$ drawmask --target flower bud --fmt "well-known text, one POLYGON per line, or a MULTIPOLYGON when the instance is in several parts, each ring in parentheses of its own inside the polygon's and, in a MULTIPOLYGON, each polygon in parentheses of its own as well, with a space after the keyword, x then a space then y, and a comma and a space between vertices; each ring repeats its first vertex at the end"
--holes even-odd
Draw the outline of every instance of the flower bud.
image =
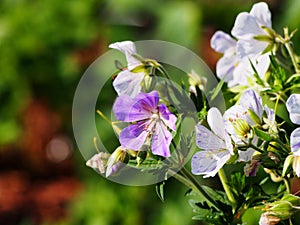
POLYGON ((108 159, 110 155, 110 154, 103 152, 101 152, 95 155, 90 159, 86 162, 86 165, 94 169, 98 169, 100 173, 105 173, 105 167, 108 159))
POLYGON ((267 213, 263 213, 260 218, 259 223, 259 225, 276 225, 279 221, 280 223, 280 218, 276 217, 277 216, 270 215, 267 213))
POLYGON ((109 158, 107 164, 106 173, 106 177, 107 177, 120 170, 124 165, 125 164, 127 164, 129 160, 129 155, 125 149, 122 149, 124 148, 120 146, 115 150, 109 158))

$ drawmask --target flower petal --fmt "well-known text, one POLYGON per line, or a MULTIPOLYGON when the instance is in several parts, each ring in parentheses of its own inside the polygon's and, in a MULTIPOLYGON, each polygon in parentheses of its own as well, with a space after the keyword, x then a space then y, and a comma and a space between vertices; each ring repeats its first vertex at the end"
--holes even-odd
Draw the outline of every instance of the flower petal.
POLYGON ((288 99, 286 103, 286 105, 288 112, 289 112, 291 121, 296 124, 300 125, 300 94, 292 94, 288 99))
POLYGON ((159 107, 159 110, 160 116, 162 120, 168 127, 174 131, 176 131, 176 123, 177 117, 169 111, 167 107, 163 104, 162 103, 159 107))
POLYGON ((220 138, 205 127, 205 126, 199 124, 197 125, 196 126, 196 142, 197 146, 201 149, 208 150, 219 150, 223 148, 226 148, 225 142, 220 138))
POLYGON ((239 39, 248 40, 252 39, 255 36, 259 35, 263 35, 265 34, 263 30, 261 29, 259 24, 257 22, 256 18, 248 13, 244 12, 239 14, 238 14, 237 18, 236 18, 234 26, 231 32, 233 36, 234 36, 239 39))
POLYGON ((225 140, 225 127, 224 123, 223 118, 220 112, 216 107, 213 107, 208 110, 207 121, 211 129, 217 136, 223 140, 225 140))
POLYGON ((262 2, 254 4, 250 12, 250 15, 254 16, 260 25, 265 26, 271 28, 272 24, 271 23, 271 13, 269 9, 267 4, 265 2, 262 2))
POLYGON ((120 51, 125 55, 127 62, 127 66, 129 70, 131 70, 138 66, 142 64, 139 60, 134 57, 133 54, 137 54, 135 44, 131 41, 122 41, 124 42, 119 42, 113 43, 109 45, 109 48, 112 48, 120 51))
POLYGON ((170 148, 169 148, 172 138, 173 138, 171 133, 167 128, 162 122, 157 122, 155 128, 154 127, 154 132, 152 138, 151 146, 151 150, 153 154, 158 155, 165 157, 170 157, 170 148))
POLYGON ((118 120, 125 122, 131 122, 138 121, 151 118, 152 114, 156 109, 158 104, 159 98, 159 94, 155 91, 154 91, 150 93, 140 93, 133 99, 126 95, 119 96, 116 100, 113 106, 113 110, 118 120))
POLYGON ((140 85, 145 75, 143 72, 137 73, 130 72, 129 70, 125 70, 120 72, 113 82, 114 89, 115 89, 119 96, 122 95, 128 95, 131 97, 135 97, 141 90, 141 85, 140 85))
POLYGON ((295 156, 300 156, 300 128, 295 129, 291 134, 290 141, 291 150, 295 156))
POLYGON ((230 154, 228 151, 224 150, 225 151, 219 151, 215 152, 211 151, 200 151, 195 154, 192 158, 191 163, 192 173, 196 175, 205 175, 204 178, 210 177, 214 177, 217 173, 224 165, 229 159, 230 158, 230 154))
POLYGON ((211 40, 211 47, 217 52, 224 53, 230 49, 233 49, 233 52, 236 44, 236 42, 230 35, 225 33, 226 32, 220 31, 216 31, 212 37, 211 40))
POLYGON ((246 40, 242 40, 242 39, 237 41, 236 50, 236 54, 237 54, 239 58, 245 58, 243 57, 251 58, 259 56, 268 46, 269 43, 267 42, 259 41, 254 39, 246 40))
POLYGON ((224 56, 218 60, 216 67, 216 73, 218 77, 218 78, 223 79, 224 77, 224 81, 227 82, 231 81, 233 78, 233 73, 237 66, 239 61, 238 62, 238 58, 234 55, 230 57, 226 57, 224 56))
POLYGON ((225 123, 224 121, 226 131, 230 134, 235 135, 237 135, 236 134, 235 130, 233 126, 233 122, 234 122, 238 119, 240 119, 247 120, 246 116, 247 112, 242 106, 238 105, 235 105, 226 110, 223 116, 225 123))
POLYGON ((133 150, 140 150, 144 143, 150 131, 149 132, 148 128, 151 124, 150 125, 150 120, 146 120, 148 121, 143 121, 130 125, 122 130, 120 133, 119 139, 122 146, 125 148, 133 150))
POLYGON ((262 104, 262 100, 259 94, 253 90, 246 90, 242 95, 240 99, 240 105, 246 110, 250 109, 251 110, 261 119, 264 111, 262 104))

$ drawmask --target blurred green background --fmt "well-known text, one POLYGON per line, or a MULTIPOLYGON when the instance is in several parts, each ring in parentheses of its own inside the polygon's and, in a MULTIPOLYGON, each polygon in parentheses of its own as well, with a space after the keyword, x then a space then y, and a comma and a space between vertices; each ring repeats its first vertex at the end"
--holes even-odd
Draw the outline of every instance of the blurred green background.
MULTIPOLYGON (((0 224, 34 225, 38 224, 77 225, 111 225, 115 224, 156 225, 162 224, 166 225, 199 224, 199 222, 190 220, 193 214, 185 196, 186 188, 171 179, 166 186, 166 200, 163 204, 156 195, 154 186, 144 187, 129 187, 112 183, 85 166, 85 162, 77 148, 73 137, 71 112, 73 96, 77 85, 83 73, 93 61, 107 50, 110 43, 125 40, 146 40, 155 39, 174 42, 189 48, 202 57, 213 70, 219 55, 210 50, 209 41, 211 36, 219 28, 229 33, 237 14, 241 11, 248 11, 256 1, 244 0, 198 0, 191 1, 169 0, 164 1, 156 0, 147 1, 139 0, 72 0, 68 1, 50 0, 0 0, 0 7, 0 148, 0 224)), ((268 0, 272 12, 273 26, 279 31, 286 25, 292 28, 300 27, 300 2, 296 0, 283 1, 279 0, 268 0)), ((299 47, 300 35, 297 33, 294 39, 295 46, 299 47)), ((109 143, 110 137, 104 133, 101 138, 109 143)), ((257 224, 257 217, 250 224, 257 224)), ((105 100, 101 107, 105 112, 105 100)), ((218 181, 213 179, 214 185, 218 186, 218 181)), ((109 94, 102 98, 111 98, 109 94)))

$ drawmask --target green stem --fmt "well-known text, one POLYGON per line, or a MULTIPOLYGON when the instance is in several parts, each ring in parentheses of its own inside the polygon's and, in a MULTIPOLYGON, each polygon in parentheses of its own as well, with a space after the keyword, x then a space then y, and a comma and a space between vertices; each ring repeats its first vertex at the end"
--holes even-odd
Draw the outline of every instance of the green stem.
POLYGON ((284 179, 284 181, 286 188, 287 193, 290 194, 291 192, 289 181, 286 179, 284 179))
POLYGON ((228 185, 228 181, 225 173, 223 168, 221 168, 218 172, 219 177, 226 194, 229 200, 232 204, 234 206, 236 206, 236 201, 228 185))
POLYGON ((290 37, 288 33, 288 29, 286 27, 284 30, 285 40, 284 45, 286 48, 289 54, 291 59, 296 73, 299 74, 300 72, 300 70, 294 53, 291 45, 290 44, 290 37))
POLYGON ((209 202, 216 208, 221 211, 223 211, 222 210, 217 202, 204 190, 200 184, 190 172, 184 167, 183 167, 180 172, 184 175, 184 177, 190 181, 193 185, 193 189, 198 192, 209 202))

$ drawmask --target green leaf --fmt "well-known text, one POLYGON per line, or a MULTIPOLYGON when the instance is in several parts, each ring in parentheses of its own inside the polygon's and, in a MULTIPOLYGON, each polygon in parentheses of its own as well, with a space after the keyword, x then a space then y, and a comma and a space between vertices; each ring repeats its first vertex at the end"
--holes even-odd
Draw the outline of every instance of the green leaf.
POLYGON ((163 181, 157 184, 156 185, 156 192, 158 196, 161 200, 163 203, 164 201, 164 191, 165 181, 163 181))
POLYGON ((263 131, 256 127, 253 127, 254 131, 257 136, 263 140, 267 141, 268 142, 272 141, 272 138, 268 133, 263 131))

